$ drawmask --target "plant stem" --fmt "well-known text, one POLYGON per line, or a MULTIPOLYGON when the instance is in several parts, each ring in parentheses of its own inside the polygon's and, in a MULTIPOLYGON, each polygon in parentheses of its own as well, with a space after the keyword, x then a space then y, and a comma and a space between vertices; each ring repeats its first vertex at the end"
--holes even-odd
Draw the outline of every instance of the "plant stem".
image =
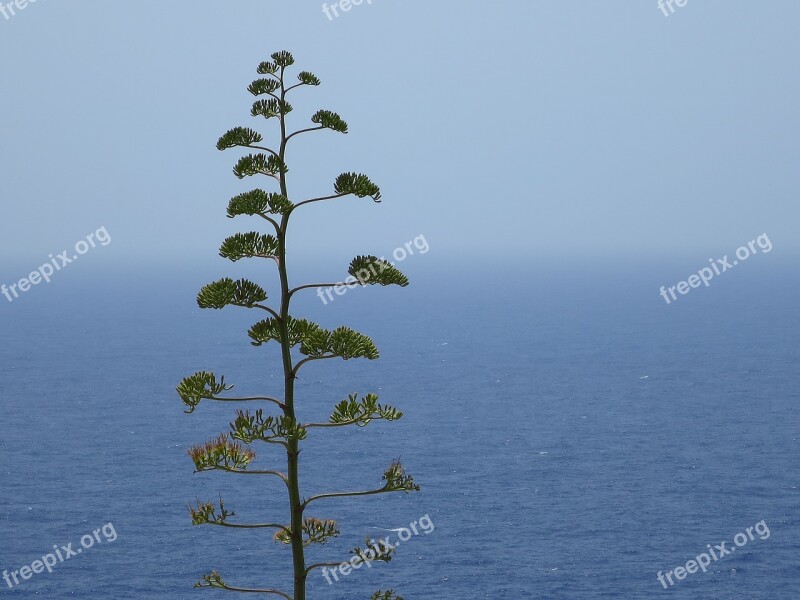
MULTIPOLYGON (((291 514, 291 540, 294 576, 294 593, 293 600, 305 600, 306 584, 307 577, 302 536, 303 506, 300 495, 299 470, 299 440, 288 440, 287 457, 287 473, 291 514)), ((294 393, 295 377, 288 331, 290 301, 291 297, 288 279, 286 260, 286 237, 289 215, 285 214, 282 218, 278 235, 278 265, 281 287, 281 300, 279 326, 281 331, 284 378, 284 415, 295 420, 294 393)), ((281 107, 280 123, 281 141, 279 152, 280 163, 284 166, 287 142, 285 113, 281 107)), ((288 192, 285 171, 281 168, 280 179, 281 193, 288 198, 288 192)), ((284 84, 284 70, 281 66, 280 84, 281 90, 281 102, 285 100, 286 90, 284 84)))

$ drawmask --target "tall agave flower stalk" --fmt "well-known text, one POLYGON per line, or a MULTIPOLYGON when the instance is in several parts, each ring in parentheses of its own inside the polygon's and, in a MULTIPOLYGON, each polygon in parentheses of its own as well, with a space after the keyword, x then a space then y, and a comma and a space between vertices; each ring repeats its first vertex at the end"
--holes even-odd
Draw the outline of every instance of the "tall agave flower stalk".
MULTIPOLYGON (((222 242, 219 255, 232 261, 255 258, 273 262, 279 276, 280 289, 273 303, 261 286, 250 280, 224 278, 204 286, 196 297, 200 308, 217 309, 232 306, 266 313, 267 318, 254 324, 247 332, 253 346, 261 346, 273 342, 281 347, 283 378, 282 398, 271 396, 235 397, 224 377, 203 371, 187 377, 178 385, 177 392, 191 414, 202 401, 211 401, 262 405, 254 410, 238 410, 228 432, 188 451, 197 472, 222 471, 234 475, 262 476, 287 490, 286 522, 237 523, 221 497, 218 502, 200 502, 189 508, 193 524, 270 531, 277 543, 291 548, 294 586, 291 592, 271 588, 251 589, 229 584, 216 570, 204 576, 195 586, 247 593, 260 593, 296 600, 305 600, 308 574, 318 568, 337 566, 340 562, 310 562, 306 555, 341 533, 335 521, 310 515, 309 510, 328 499, 420 490, 398 461, 392 462, 383 475, 383 484, 361 491, 338 491, 303 497, 299 481, 301 443, 318 428, 365 426, 376 420, 395 421, 403 416, 396 408, 379 403, 376 394, 351 395, 334 406, 327 422, 307 422, 298 416, 294 385, 299 371, 315 361, 330 359, 378 359, 379 352, 370 338, 347 327, 328 330, 312 322, 292 315, 291 302, 295 295, 305 290, 336 285, 408 285, 408 279, 396 267, 374 256, 357 256, 350 264, 345 283, 291 285, 287 265, 286 241, 291 217, 300 208, 351 196, 380 202, 380 189, 365 175, 345 172, 335 179, 332 193, 294 202, 287 183, 287 148, 301 136, 325 130, 346 134, 349 128, 338 114, 322 109, 311 117, 312 126, 289 132, 288 115, 293 111, 287 97, 296 90, 320 85, 320 80, 310 72, 300 72, 292 83, 287 82, 287 71, 295 62, 291 54, 282 50, 258 66, 257 73, 263 77, 253 81, 247 90, 257 98, 250 113, 253 117, 277 121, 280 130, 276 146, 266 147, 261 134, 248 127, 235 127, 219 138, 217 149, 245 148, 251 152, 241 157, 232 170, 238 178, 264 177, 271 181, 272 191, 257 189, 235 196, 228 204, 227 217, 256 217, 269 232, 254 231, 233 235, 222 242), (285 470, 254 469, 256 443, 285 451, 285 470)), ((367 552, 358 546, 351 552, 362 559, 390 561, 391 551, 367 552)), ((403 600, 392 590, 377 590, 371 600, 403 600)), ((366 547, 375 546, 374 541, 368 537, 366 547)))

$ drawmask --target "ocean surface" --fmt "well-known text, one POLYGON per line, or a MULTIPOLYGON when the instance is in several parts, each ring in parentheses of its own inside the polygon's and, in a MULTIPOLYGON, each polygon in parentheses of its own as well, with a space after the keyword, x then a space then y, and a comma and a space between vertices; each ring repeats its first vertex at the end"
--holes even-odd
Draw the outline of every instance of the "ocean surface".
MULTIPOLYGON (((395 588, 404 598, 469 599, 800 599, 800 453, 799 270, 765 255, 668 304, 657 293, 703 265, 585 265, 452 268, 426 265, 407 289, 354 289, 326 306, 309 290, 294 312, 329 326, 346 324, 372 336, 382 353, 381 361, 314 362, 301 372, 297 402, 303 420, 325 420, 332 406, 352 392, 375 392, 407 414, 398 423, 375 423, 364 429, 313 431, 302 455, 303 494, 380 487, 383 470, 398 457, 422 487, 421 493, 316 502, 309 513, 339 520, 342 537, 308 553, 316 561, 345 561, 351 547, 428 517, 436 529, 403 542, 393 562, 360 569, 329 585, 318 570, 310 575, 311 600, 367 600, 375 589, 395 588), (656 577, 688 561, 760 523, 762 533, 727 555, 665 589, 656 577)), ((233 597, 225 592, 191 588, 201 575, 217 568, 232 585, 289 589, 290 553, 266 532, 190 526, 186 504, 222 497, 241 523, 285 519, 285 491, 272 479, 211 473, 195 474, 186 449, 226 430, 234 408, 206 403, 188 416, 173 389, 183 377, 200 370, 213 370, 246 394, 280 394, 280 364, 275 348, 250 346, 246 328, 263 317, 241 309, 199 311, 193 297, 201 285, 233 271, 220 262, 205 271, 94 270, 88 261, 9 304, 0 296, 0 567, 13 572, 61 546, 81 547, 81 537, 100 529, 91 548, 11 588, 0 579, 0 598, 167 599, 233 597), (101 530, 110 523, 117 538, 110 542, 101 530)), ((255 447, 261 468, 282 468, 284 456, 274 448, 255 447)), ((4 268, 7 284, 17 272, 4 268)))

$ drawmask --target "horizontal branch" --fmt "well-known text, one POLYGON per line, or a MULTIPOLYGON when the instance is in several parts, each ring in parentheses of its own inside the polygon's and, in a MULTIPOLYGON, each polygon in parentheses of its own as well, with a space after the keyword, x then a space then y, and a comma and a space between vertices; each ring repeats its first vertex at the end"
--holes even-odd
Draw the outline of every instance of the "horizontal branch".
POLYGON ((320 197, 305 200, 294 205, 291 210, 293 211, 299 207, 308 204, 316 202, 324 201, 328 200, 341 198, 350 195, 349 193, 342 193, 328 196, 320 197))
POLYGON ((257 438, 261 441, 265 443, 272 444, 280 445, 284 447, 288 452, 289 449, 289 444, 286 442, 273 439, 261 438, 257 438))
POLYGON ((272 149, 260 146, 254 145, 248 145, 246 146, 242 146, 244 147, 256 149, 265 151, 270 153, 276 157, 276 158, 280 158, 280 155, 272 149))
POLYGON ((264 310, 272 315, 276 320, 280 320, 280 316, 276 311, 272 309, 267 306, 260 304, 254 304, 253 306, 260 309, 264 310))
POLYGON ((383 493, 388 493, 394 491, 401 491, 399 490, 392 490, 385 487, 375 490, 355 492, 345 492, 322 494, 310 497, 302 503, 303 510, 312 502, 316 500, 343 497, 353 497, 375 495, 383 493))
POLYGON ((321 126, 317 127, 309 128, 299 130, 291 134, 286 138, 286 142, 287 142, 292 138, 295 136, 303 133, 325 129, 325 127, 321 126))
POLYGON ((371 421, 376 420, 382 420, 384 417, 365 417, 360 418, 341 422, 333 423, 314 423, 302 424, 301 427, 305 429, 312 428, 319 428, 340 427, 347 426, 359 423, 367 420, 371 421))
POLYGON ((276 232, 276 233, 280 235, 281 231, 279 223, 270 217, 262 213, 257 213, 260 217, 272 224, 276 232))
POLYGON ((218 465, 193 472, 197 473, 216 470, 238 474, 249 475, 262 475, 275 476, 281 479, 289 487, 288 477, 279 471, 263 470, 252 470, 238 469, 218 465))
POLYGON ((270 397, 254 396, 256 397, 225 398, 219 397, 205 397, 204 399, 216 401, 221 402, 242 402, 261 401, 265 401, 270 402, 275 404, 282 409, 285 409, 285 404, 277 399, 270 397))
POLYGON ((220 582, 212 587, 215 587, 229 591, 244 593, 258 593, 278 595, 288 600, 292 600, 292 597, 284 592, 273 589, 261 589, 241 588, 230 586, 224 583, 220 582))
POLYGON ((230 528, 247 529, 256 529, 263 528, 280 529, 286 531, 287 533, 291 533, 290 529, 283 525, 277 524, 236 524, 224 522, 217 522, 209 521, 204 524, 211 525, 230 528))
POLYGON ((337 567, 342 563, 334 563, 328 562, 326 563, 316 563, 311 565, 304 570, 306 575, 313 570, 318 568, 329 567, 337 567))
POLYGON ((339 286, 347 286, 348 284, 341 282, 336 283, 328 283, 310 284, 306 284, 292 289, 288 292, 289 298, 296 292, 306 289, 318 288, 327 287, 329 288, 339 286))
POLYGON ((298 362, 292 371, 293 377, 296 377, 298 370, 299 372, 300 367, 309 362, 317 360, 322 360, 326 359, 337 358, 337 355, 323 355, 325 356, 312 357, 308 357, 298 362))

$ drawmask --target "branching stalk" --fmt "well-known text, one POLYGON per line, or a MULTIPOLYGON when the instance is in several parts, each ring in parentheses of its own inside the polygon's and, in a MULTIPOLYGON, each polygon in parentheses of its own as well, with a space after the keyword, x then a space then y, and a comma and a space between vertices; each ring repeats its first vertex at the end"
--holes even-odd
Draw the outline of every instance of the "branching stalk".
MULTIPOLYGON (((289 495, 290 524, 269 523, 237 524, 226 521, 234 514, 226 509, 220 497, 219 507, 206 502, 190 509, 194 525, 210 524, 233 529, 278 529, 273 539, 291 547, 294 579, 292 595, 274 588, 245 588, 228 585, 216 571, 204 576, 197 586, 243 593, 276 595, 289 600, 306 600, 307 577, 311 570, 340 563, 318 562, 306 566, 306 547, 322 545, 340 533, 335 520, 303 516, 308 505, 320 499, 364 496, 419 489, 396 462, 384 473, 385 486, 375 490, 321 494, 302 500, 299 473, 300 442, 308 435, 306 429, 368 424, 371 420, 397 420, 403 414, 395 408, 377 404, 377 396, 370 393, 359 402, 354 396, 336 406, 328 423, 300 424, 296 417, 295 383, 299 369, 310 362, 335 358, 378 358, 378 350, 370 338, 344 326, 330 331, 306 320, 293 318, 289 307, 294 293, 314 287, 335 287, 346 283, 290 285, 287 256, 287 236, 291 214, 300 206, 352 196, 380 201, 380 189, 366 175, 343 172, 334 182, 333 193, 291 203, 287 180, 287 148, 290 140, 304 133, 326 130, 347 134, 348 126, 338 114, 322 109, 310 118, 314 126, 288 133, 287 114, 293 109, 286 100, 287 93, 303 85, 319 86, 319 78, 305 70, 298 75, 299 83, 286 86, 286 69, 295 62, 289 52, 278 52, 258 66, 258 74, 268 77, 255 80, 248 89, 254 96, 268 96, 252 105, 252 116, 278 120, 280 140, 276 150, 260 143, 263 139, 260 133, 247 127, 236 127, 221 137, 216 147, 221 150, 237 147, 263 151, 240 158, 233 171, 238 178, 262 175, 277 182, 279 194, 256 190, 238 195, 228 205, 228 217, 259 216, 273 227, 275 236, 254 232, 228 237, 220 249, 220 255, 233 261, 253 257, 274 259, 280 283, 279 305, 275 309, 263 303, 268 299, 267 291, 253 281, 226 278, 205 286, 197 296, 200 308, 221 309, 229 305, 265 311, 272 317, 255 324, 248 333, 254 346, 276 341, 280 346, 284 391, 282 400, 270 396, 220 397, 234 387, 212 373, 202 370, 183 380, 176 390, 191 414, 203 400, 234 403, 263 401, 276 405, 283 415, 279 417, 239 410, 230 432, 189 450, 197 472, 218 470, 238 475, 259 475, 277 477, 285 484, 289 495), (250 446, 257 441, 283 447, 286 453, 286 471, 249 469, 255 455, 250 446), (293 349, 302 356, 295 361, 293 349)), ((348 270, 360 284, 408 285, 407 277, 375 256, 357 256, 348 270)))

